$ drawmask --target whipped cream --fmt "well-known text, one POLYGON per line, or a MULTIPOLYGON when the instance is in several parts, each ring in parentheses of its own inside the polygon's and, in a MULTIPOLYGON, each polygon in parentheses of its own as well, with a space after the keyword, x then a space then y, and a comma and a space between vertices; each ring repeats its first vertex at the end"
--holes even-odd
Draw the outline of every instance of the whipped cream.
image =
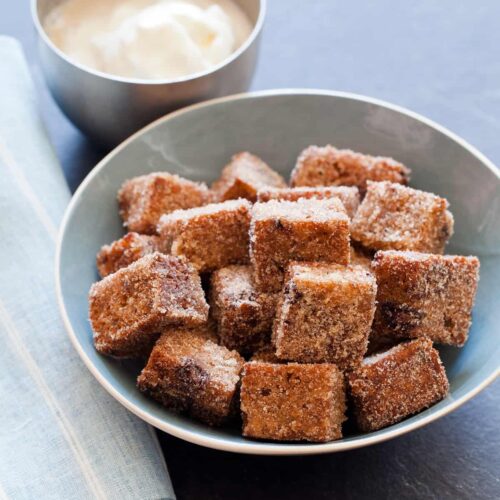
POLYGON ((109 74, 124 77, 155 80, 174 79, 209 70, 226 59, 245 42, 252 30, 252 25, 240 7, 230 0, 67 0, 52 10, 44 20, 44 29, 54 44, 71 59, 85 66, 109 74))

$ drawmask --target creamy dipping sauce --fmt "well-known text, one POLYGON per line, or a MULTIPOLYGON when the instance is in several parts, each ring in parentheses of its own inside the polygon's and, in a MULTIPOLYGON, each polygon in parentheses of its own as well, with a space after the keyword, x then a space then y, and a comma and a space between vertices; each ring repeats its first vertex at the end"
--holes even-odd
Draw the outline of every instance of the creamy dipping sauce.
POLYGON ((52 10, 43 22, 45 31, 54 44, 71 59, 85 66, 106 73, 118 76, 145 79, 173 79, 208 70, 226 59, 243 44, 252 31, 252 24, 240 7, 230 0, 67 0, 52 10))

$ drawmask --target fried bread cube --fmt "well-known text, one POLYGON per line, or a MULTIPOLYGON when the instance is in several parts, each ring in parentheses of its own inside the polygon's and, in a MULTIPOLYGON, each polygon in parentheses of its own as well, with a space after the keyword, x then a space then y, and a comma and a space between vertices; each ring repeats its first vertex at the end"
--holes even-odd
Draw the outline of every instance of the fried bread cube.
POLYGON ((259 191, 257 195, 257 201, 262 202, 266 202, 271 200, 292 201, 296 201, 301 198, 312 199, 310 198, 321 199, 338 198, 343 204, 347 214, 352 219, 356 212, 360 202, 360 197, 358 188, 354 186, 331 186, 325 187, 321 186, 319 187, 306 187, 284 188, 264 188, 259 191))
POLYGON ((360 366, 348 375, 348 383, 358 426, 361 430, 367 432, 374 431, 392 424, 421 411, 439 401, 447 395, 449 386, 446 374, 437 350, 433 348, 431 340, 422 338, 397 345, 387 351, 365 358, 360 366))
POLYGON ((117 270, 127 266, 145 256, 159 250, 159 242, 157 236, 152 236, 131 232, 108 245, 104 245, 97 254, 96 261, 97 267, 99 274, 102 278, 117 271, 117 270))
POLYGON ((185 210, 178 210, 161 217, 158 228, 162 245, 165 251, 178 256, 183 255, 194 265, 199 272, 210 272, 223 267, 234 264, 247 264, 249 260, 249 232, 251 203, 247 200, 241 199, 206 205, 202 207, 185 210))
POLYGON ((361 266, 344 266, 335 264, 315 263, 291 263, 288 269, 282 300, 278 308, 276 320, 274 324, 273 337, 277 358, 304 363, 317 363, 326 362, 333 363, 342 371, 355 368, 361 361, 365 353, 375 310, 375 300, 377 287, 374 276, 361 266))
POLYGON ((385 157, 377 157, 359 153, 346 149, 338 149, 330 145, 324 147, 308 146, 299 156, 291 175, 291 186, 321 186, 342 185, 357 186, 362 194, 365 193, 367 181, 390 181, 395 183, 408 184, 410 171, 407 167, 391 158, 385 157))
POLYGON ((287 185, 283 177, 273 170, 262 160, 256 156, 246 152, 242 152, 233 156, 229 164, 225 166, 219 179, 212 184, 212 190, 216 201, 223 201, 231 199, 245 198, 253 202, 256 201, 258 190, 265 187, 286 187, 287 185))
POLYGON ((117 194, 121 216, 127 229, 134 232, 149 234, 155 234, 158 221, 163 214, 179 209, 185 209, 203 205, 209 202, 209 190, 205 184, 193 182, 173 174, 165 172, 156 172, 126 180, 117 194))
POLYGON ((300 199, 295 202, 273 200, 266 203, 257 203, 253 206, 250 230, 250 255, 254 270, 255 283, 258 289, 269 292, 281 290, 286 267, 290 261, 321 261, 348 264, 350 257, 350 245, 349 220, 339 200, 333 198, 324 200, 308 199, 300 199))
POLYGON ((152 351, 147 364, 139 376, 137 383, 139 389, 173 411, 186 413, 210 425, 222 425, 237 413, 240 374, 244 361, 237 353, 217 344, 215 334, 207 325, 195 328, 170 327, 165 329, 152 351))
POLYGON ((121 269, 92 285, 89 294, 89 313, 96 349, 103 354, 121 358, 141 358, 149 353, 161 330, 170 324, 196 326, 206 322, 208 315, 208 304, 206 303, 199 276, 193 267, 184 259, 157 253, 153 253, 142 258, 125 268, 121 269))
POLYGON ((256 289, 253 282, 252 270, 251 266, 243 266, 233 265, 215 271, 211 277, 211 284, 209 297, 210 311, 217 324, 217 329, 220 342, 230 349, 234 349, 243 354, 251 354, 257 349, 269 343, 278 298, 278 294, 261 292, 256 289))
POLYGON ((372 335, 373 339, 388 337, 395 340, 407 338, 428 337, 436 343, 461 346, 466 342, 471 322, 471 314, 479 277, 479 260, 475 257, 427 254, 414 252, 392 251, 378 251, 372 263, 372 268, 378 282, 377 305, 372 335))
POLYGON ((446 243, 453 233, 453 216, 447 209, 449 204, 445 199, 430 193, 388 182, 368 183, 367 192, 351 224, 351 234, 353 239, 365 247, 374 250, 410 250, 431 253, 443 253, 446 243))
POLYGON ((243 421, 243 435, 247 437, 285 441, 300 441, 325 442, 342 438, 342 424, 345 419, 345 394, 343 376, 335 366, 330 364, 276 364, 257 362, 245 363, 242 376, 241 395, 241 409, 243 421))

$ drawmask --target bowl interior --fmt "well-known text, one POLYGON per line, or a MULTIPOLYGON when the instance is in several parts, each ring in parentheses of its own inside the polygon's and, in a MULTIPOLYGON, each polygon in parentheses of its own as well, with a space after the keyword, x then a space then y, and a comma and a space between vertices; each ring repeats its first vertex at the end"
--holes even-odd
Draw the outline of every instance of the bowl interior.
POLYGON ((92 171, 74 196, 63 223, 58 256, 58 284, 63 315, 76 347, 91 371, 111 394, 143 419, 174 435, 206 446, 240 452, 281 454, 326 452, 361 446, 387 439, 422 425, 450 411, 484 387, 497 374, 500 355, 500 309, 496 307, 500 291, 500 181, 498 173, 488 161, 464 142, 432 123, 413 114, 373 100, 340 93, 270 92, 225 98, 192 107, 165 117, 140 132, 117 148, 92 171), (135 378, 141 366, 120 362, 100 356, 94 349, 87 311, 87 295, 90 285, 96 280, 95 255, 102 245, 123 235, 115 198, 117 190, 126 178, 163 169, 195 180, 210 182, 215 179, 231 155, 242 150, 248 150, 260 156, 287 178, 299 152, 310 144, 324 145, 328 143, 372 154, 393 156, 413 169, 412 186, 440 194, 449 200, 456 223, 455 233, 447 253, 477 254, 481 261, 481 277, 469 341, 463 349, 445 348, 441 350, 451 386, 450 396, 422 413, 393 426, 370 434, 352 434, 340 441, 324 444, 295 444, 261 443, 241 438, 238 429, 213 429, 188 418, 176 415, 141 395, 135 388, 135 378))

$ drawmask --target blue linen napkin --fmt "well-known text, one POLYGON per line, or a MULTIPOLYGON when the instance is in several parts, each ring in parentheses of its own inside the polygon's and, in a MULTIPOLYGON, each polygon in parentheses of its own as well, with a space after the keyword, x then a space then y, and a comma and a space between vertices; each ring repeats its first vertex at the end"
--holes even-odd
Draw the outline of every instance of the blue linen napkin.
POLYGON ((15 40, 0 36, 0 369, 0 498, 58 498, 175 499, 174 494, 160 447, 153 429, 130 413, 106 393, 91 376, 78 357, 70 342, 60 318, 55 295, 54 270, 55 244, 59 223, 70 196, 62 172, 48 140, 36 108, 34 88, 19 45, 15 40))

